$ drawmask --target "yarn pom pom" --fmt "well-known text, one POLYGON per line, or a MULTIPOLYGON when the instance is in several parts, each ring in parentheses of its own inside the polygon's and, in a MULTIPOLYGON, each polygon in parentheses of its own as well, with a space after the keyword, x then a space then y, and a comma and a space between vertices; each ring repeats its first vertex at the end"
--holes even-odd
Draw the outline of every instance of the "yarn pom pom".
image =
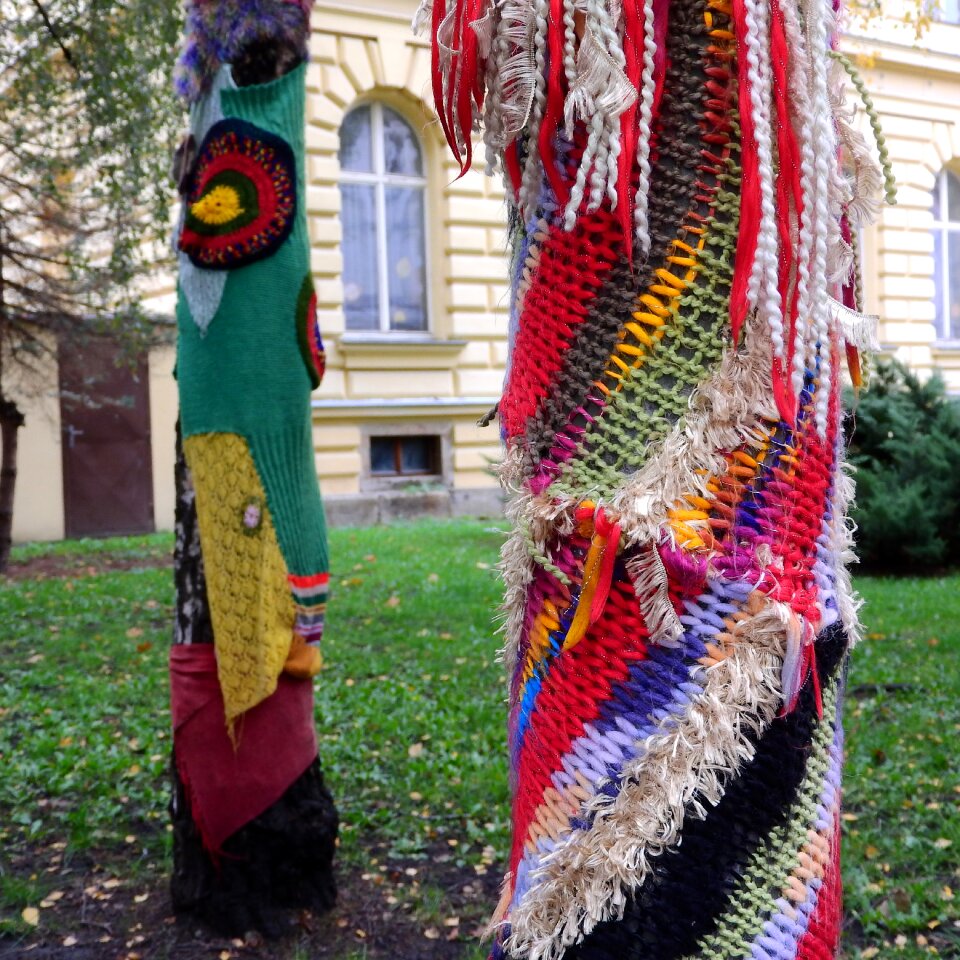
POLYGON ((189 103, 194 103, 205 95, 214 76, 222 65, 230 63, 246 48, 255 43, 271 42, 296 52, 305 60, 308 50, 309 18, 313 0, 187 0, 184 41, 174 72, 174 86, 177 94, 189 103))

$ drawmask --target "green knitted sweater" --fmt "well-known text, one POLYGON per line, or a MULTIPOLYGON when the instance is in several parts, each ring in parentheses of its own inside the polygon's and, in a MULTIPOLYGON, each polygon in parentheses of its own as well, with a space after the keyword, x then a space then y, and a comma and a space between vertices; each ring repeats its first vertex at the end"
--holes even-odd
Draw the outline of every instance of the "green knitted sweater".
POLYGON ((245 120, 287 141, 296 159, 296 210, 290 234, 273 255, 230 271, 220 305, 204 336, 192 319, 186 297, 180 295, 177 312, 179 334, 177 366, 183 437, 209 433, 236 433, 248 443, 264 488, 289 573, 308 576, 329 569, 325 521, 315 470, 310 409, 311 379, 298 342, 296 314, 299 294, 310 269, 305 207, 304 151, 305 65, 268 84, 222 91, 223 116, 245 120))

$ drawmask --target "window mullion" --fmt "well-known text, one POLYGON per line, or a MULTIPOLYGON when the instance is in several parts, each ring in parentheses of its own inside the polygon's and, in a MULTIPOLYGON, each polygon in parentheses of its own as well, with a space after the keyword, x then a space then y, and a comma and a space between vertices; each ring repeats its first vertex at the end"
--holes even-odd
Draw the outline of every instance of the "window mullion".
POLYGON ((380 314, 379 323, 381 332, 388 332, 390 328, 390 303, 386 214, 385 185, 386 177, 382 105, 376 102, 372 107, 374 146, 374 165, 377 181, 375 189, 377 212, 377 256, 378 280, 380 287, 380 314))
MULTIPOLYGON (((936 265, 940 280, 935 293, 938 304, 939 324, 936 331, 937 337, 941 339, 945 337, 945 328, 947 323, 945 305, 948 301, 948 294, 949 280, 944 271, 944 248, 948 236, 947 232, 937 227, 935 231, 939 240, 939 250, 936 255, 939 261, 936 265)), ((938 192, 940 185, 938 182, 938 192)))
POLYGON ((960 278, 951 278, 949 270, 950 258, 950 241, 960 242, 960 235, 953 235, 946 232, 943 237, 942 248, 942 274, 944 278, 944 295, 945 305, 943 310, 944 324, 943 338, 948 339, 956 339, 952 327, 952 310, 954 299, 960 297, 960 286, 957 282, 960 278))
POLYGON ((381 308, 380 327, 381 331, 388 331, 390 327, 389 282, 388 259, 386 213, 385 188, 382 181, 376 185, 377 203, 377 245, 378 273, 381 292, 381 308))
POLYGON ((940 235, 940 275, 942 279, 942 284, 939 292, 941 303, 941 328, 939 332, 940 337, 944 339, 950 339, 950 304, 951 296, 950 291, 951 285, 949 271, 949 248, 950 232, 942 231, 940 235))

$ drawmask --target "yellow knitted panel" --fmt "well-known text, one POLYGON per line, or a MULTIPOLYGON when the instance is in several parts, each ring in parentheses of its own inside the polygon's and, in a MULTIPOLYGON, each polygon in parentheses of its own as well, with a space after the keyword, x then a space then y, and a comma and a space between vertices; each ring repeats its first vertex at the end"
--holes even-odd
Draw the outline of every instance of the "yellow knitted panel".
POLYGON ((219 433, 190 436, 183 443, 195 490, 208 597, 211 609, 218 673, 229 728, 235 719, 273 693, 291 645, 295 611, 286 576, 287 572, 261 482, 245 439, 235 434, 219 433))

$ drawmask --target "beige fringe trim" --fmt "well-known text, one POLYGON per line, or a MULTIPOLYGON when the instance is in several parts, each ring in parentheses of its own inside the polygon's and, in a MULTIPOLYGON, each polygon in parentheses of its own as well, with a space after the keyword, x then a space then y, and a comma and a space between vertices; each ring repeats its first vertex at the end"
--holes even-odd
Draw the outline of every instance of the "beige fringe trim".
POLYGON ((685 816, 704 817, 707 811, 700 799, 715 806, 722 796, 726 782, 756 752, 747 734, 762 734, 772 721, 781 702, 780 678, 790 609, 753 593, 748 602, 748 616, 730 624, 730 633, 724 637, 727 657, 704 669, 705 688, 684 717, 665 724, 661 732, 647 738, 644 753, 623 771, 627 782, 616 798, 598 795, 582 806, 581 815, 595 818, 591 831, 577 832, 546 858, 527 897, 510 913, 511 933, 505 947, 515 957, 525 960, 559 960, 566 948, 579 941, 600 922, 621 918, 630 893, 642 884, 652 868, 651 860, 679 842, 685 816))
POLYGON ((855 525, 847 514, 854 501, 855 483, 851 475, 852 467, 841 459, 836 472, 834 500, 832 508, 830 553, 836 560, 836 593, 841 622, 846 632, 850 650, 862 639, 862 626, 859 616, 863 601, 853 588, 849 565, 859 562, 854 550, 854 539, 855 525))
POLYGON ((669 578, 655 543, 649 543, 625 564, 632 582, 651 641, 664 646, 675 646, 683 636, 683 628, 669 595, 669 578))
POLYGON ((852 310, 831 297, 829 304, 839 328, 843 339, 845 343, 866 352, 875 352, 880 350, 880 345, 878 331, 879 319, 877 315, 865 314, 852 310))
POLYGON ((690 399, 689 411, 652 454, 647 464, 630 478, 613 499, 612 506, 630 546, 659 541, 663 533, 672 536, 667 520, 669 510, 691 493, 712 500, 707 484, 710 477, 726 471, 724 452, 758 438, 757 431, 763 419, 779 419, 774 403, 771 376, 771 347, 761 323, 754 318, 748 323, 746 351, 729 346, 714 374, 694 391, 690 399))

